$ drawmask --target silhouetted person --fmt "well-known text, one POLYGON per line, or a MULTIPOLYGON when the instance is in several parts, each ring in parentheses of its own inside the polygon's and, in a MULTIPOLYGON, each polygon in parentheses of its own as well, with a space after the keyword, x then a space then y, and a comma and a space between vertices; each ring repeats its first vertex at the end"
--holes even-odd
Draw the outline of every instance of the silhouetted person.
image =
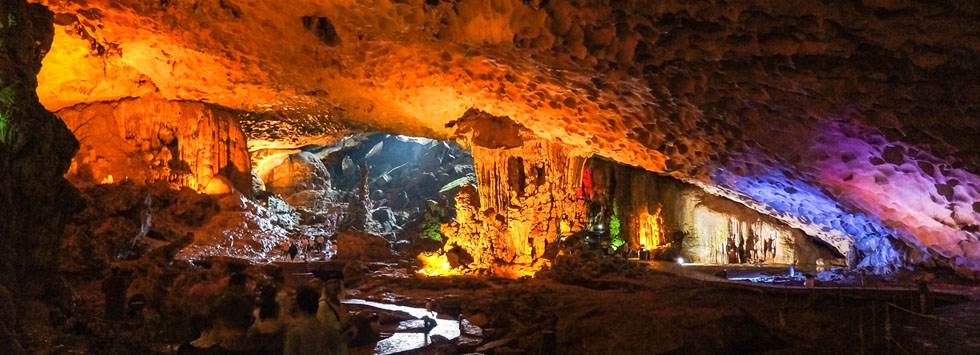
POLYGON ((258 347, 257 351, 269 354, 274 354, 282 352, 283 332, 283 313, 277 298, 278 293, 276 287, 272 286, 267 286, 262 288, 260 295, 260 302, 257 308, 253 313, 254 322, 249 329, 248 334, 250 338, 254 339, 258 347))
POLYGON ((343 284, 341 279, 334 278, 325 281, 323 285, 322 296, 320 299, 320 309, 317 315, 323 322, 337 334, 339 334, 339 341, 336 345, 336 350, 338 354, 347 354, 347 344, 355 338, 357 329, 350 324, 348 317, 348 312, 342 303, 343 293, 343 284))
POLYGON ((372 312, 369 314, 365 312, 361 312, 352 318, 351 322, 356 329, 356 335, 350 343, 351 346, 359 346, 371 344, 380 339, 381 328, 380 325, 380 319, 377 313, 372 312))
POLYGON ((316 237, 316 252, 320 253, 324 251, 325 244, 325 240, 323 236, 321 235, 320 235, 316 237))
POLYGON ((422 317, 425 339, 425 343, 428 344, 429 342, 429 335, 432 330, 437 326, 437 321, 429 316, 427 315, 422 317))
POLYGON ((293 261, 298 253, 298 249, 295 243, 291 243, 288 251, 290 256, 290 261, 293 261))
POLYGON ((235 273, 230 276, 228 285, 217 300, 212 314, 214 315, 213 319, 226 322, 233 327, 240 329, 246 329, 251 325, 252 320, 250 315, 253 307, 253 297, 246 285, 247 279, 245 275, 241 273, 235 273))
POLYGON ((216 352, 227 351, 238 351, 249 350, 253 345, 248 340, 246 333, 252 323, 251 313, 253 309, 254 297, 246 286, 247 279, 244 274, 234 273, 229 278, 228 285, 214 301, 209 310, 209 318, 212 322, 210 329, 205 330, 198 339, 190 343, 195 347, 201 349, 209 349, 216 352))
POLYGON ((121 269, 117 266, 113 266, 109 275, 102 281, 102 290, 105 296, 105 319, 111 321, 119 321, 124 319, 126 302, 126 291, 129 285, 130 281, 121 269))
POLYGON ((134 294, 129 300, 127 304, 127 316, 130 318, 134 318, 141 317, 145 306, 146 301, 146 297, 142 294, 134 294))
POLYGON ((341 355, 346 354, 346 347, 341 347, 342 341, 338 332, 317 316, 321 303, 321 294, 308 286, 304 286, 297 291, 296 300, 296 314, 286 330, 283 355, 341 355))

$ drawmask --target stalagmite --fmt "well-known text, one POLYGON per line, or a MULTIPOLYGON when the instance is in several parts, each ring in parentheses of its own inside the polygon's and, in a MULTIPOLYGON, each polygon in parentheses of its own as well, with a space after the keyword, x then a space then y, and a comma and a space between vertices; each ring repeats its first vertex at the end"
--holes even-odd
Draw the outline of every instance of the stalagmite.
POLYGON ((473 110, 454 123, 461 144, 471 146, 475 164, 479 199, 475 201, 472 189, 462 189, 457 196, 457 220, 443 229, 443 234, 447 236, 446 250, 459 245, 474 258, 473 268, 482 269, 493 268, 495 273, 513 276, 532 274, 542 264, 545 251, 559 238, 580 230, 585 219, 585 203, 577 198, 575 191, 581 186, 583 166, 587 157, 571 150, 565 145, 537 139, 523 127, 506 117, 497 117, 473 110))

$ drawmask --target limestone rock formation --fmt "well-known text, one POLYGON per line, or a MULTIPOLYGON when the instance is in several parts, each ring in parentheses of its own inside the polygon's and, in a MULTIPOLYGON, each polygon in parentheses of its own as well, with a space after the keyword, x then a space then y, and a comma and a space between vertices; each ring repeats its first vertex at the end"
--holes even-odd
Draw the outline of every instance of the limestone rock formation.
POLYGON ((540 138, 689 181, 780 220, 838 247, 857 245, 864 266, 884 271, 901 264, 921 263, 980 269, 977 254, 980 189, 977 132, 980 38, 976 24, 980 8, 971 1, 931 2, 837 0, 800 3, 780 1, 520 1, 516 0, 406 1, 226 1, 198 2, 139 0, 39 1, 58 13, 60 29, 52 53, 99 63, 72 67, 73 61, 52 59, 43 69, 42 101, 54 109, 67 103, 111 100, 154 87, 167 99, 205 101, 236 109, 358 122, 405 134, 445 138, 452 133, 444 125, 473 108, 518 122, 540 138))
POLYGON ((328 190, 330 186, 330 178, 329 173, 319 158, 308 152, 301 152, 288 156, 279 164, 265 172, 262 177, 266 190, 287 197, 299 192, 309 190, 328 190))
POLYGON ((360 167, 359 181, 354 192, 348 195, 347 202, 347 207, 342 218, 338 224, 338 231, 366 231, 370 222, 370 217, 369 197, 367 192, 368 178, 368 169, 366 163, 362 163, 360 167))
POLYGON ((73 106, 57 112, 80 141, 81 148, 73 161, 68 178, 78 186, 126 180, 147 184, 157 181, 170 182, 175 188, 188 187, 197 191, 215 194, 228 193, 232 189, 251 195, 251 165, 245 138, 232 111, 201 103, 170 101, 158 98, 144 97, 137 99, 130 99, 73 106))
POLYGON ((611 207, 621 223, 620 236, 634 251, 642 245, 649 249, 668 248, 688 262, 720 264, 733 264, 746 263, 821 266, 842 265, 848 249, 840 250, 781 222, 728 199, 710 194, 698 187, 678 180, 632 167, 611 164, 601 160, 594 160, 586 164, 592 178, 593 196, 589 199, 608 205, 614 200, 616 205, 611 207))
MULTIPOLYGON (((458 247, 462 249, 471 256, 473 269, 490 269, 496 260, 493 250, 493 239, 484 237, 485 233, 492 235, 499 233, 496 223, 485 219, 483 215, 479 197, 476 187, 468 184, 463 186, 457 193, 455 197, 456 215, 455 220, 442 226, 440 231, 446 241, 443 252, 458 247)), ((469 268, 471 265, 460 265, 469 268)))
POLYGON ((455 222, 443 228, 447 250, 456 246, 461 247, 476 260, 471 267, 488 270, 499 264, 531 265, 541 259, 548 245, 556 242, 557 238, 567 236, 580 229, 584 220, 585 205, 574 193, 581 183, 582 168, 587 157, 575 154, 567 145, 538 140, 520 125, 505 117, 494 117, 485 113, 472 111, 453 124, 463 145, 472 144, 472 153, 474 158, 479 200, 474 199, 470 189, 461 189, 457 196, 457 217, 455 222))
POLYGON ((275 210, 271 210, 240 194, 234 193, 221 196, 215 201, 219 211, 199 225, 189 230, 193 233, 192 243, 177 254, 177 258, 183 260, 212 257, 234 257, 259 262, 267 262, 283 257, 282 250, 276 249, 293 234, 287 228, 292 226, 293 221, 287 216, 284 222, 275 210))
POLYGON ((29 297, 33 289, 45 284, 34 279, 57 265, 57 245, 63 227, 80 203, 78 193, 63 177, 79 145, 63 122, 42 107, 35 93, 37 73, 40 69, 41 60, 51 42, 53 14, 42 6, 29 4, 24 1, 16 0, 0 2, 0 284, 11 286, 13 282, 24 281, 29 287, 18 287, 20 296, 29 297))
POLYGON ((379 261, 384 261, 390 259, 393 255, 391 247, 387 241, 380 236, 358 231, 342 231, 336 234, 337 251, 336 258, 342 260, 379 261))
POLYGON ((36 77, 43 57, 51 43, 53 14, 42 6, 30 4, 23 0, 0 1, 0 314, 0 349, 10 354, 23 354, 28 344, 21 344, 26 331, 22 328, 29 314, 25 302, 39 296, 56 281, 43 277, 57 268, 58 244, 62 230, 73 212, 80 207, 78 193, 63 177, 78 146, 77 142, 63 123, 41 105, 35 92, 37 85, 36 77))

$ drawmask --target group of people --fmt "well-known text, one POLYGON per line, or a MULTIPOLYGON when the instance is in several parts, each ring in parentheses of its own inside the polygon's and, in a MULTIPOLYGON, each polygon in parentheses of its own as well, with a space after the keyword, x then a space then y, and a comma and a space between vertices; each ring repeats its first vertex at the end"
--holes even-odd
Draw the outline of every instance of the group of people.
POLYGON ((347 346, 357 335, 357 327, 351 325, 347 311, 341 302, 343 292, 342 279, 330 279, 302 286, 295 290, 282 290, 273 285, 259 287, 258 297, 247 288, 247 278, 241 273, 231 274, 226 287, 212 301, 209 311, 210 326, 202 332, 199 338, 181 346, 177 353, 190 354, 337 354, 342 355, 347 353, 347 346))
POLYGON ((301 237, 298 244, 290 240, 287 240, 280 246, 285 256, 288 256, 290 261, 294 261, 301 252, 304 259, 308 259, 317 253, 325 253, 326 239, 321 235, 314 237, 301 237))

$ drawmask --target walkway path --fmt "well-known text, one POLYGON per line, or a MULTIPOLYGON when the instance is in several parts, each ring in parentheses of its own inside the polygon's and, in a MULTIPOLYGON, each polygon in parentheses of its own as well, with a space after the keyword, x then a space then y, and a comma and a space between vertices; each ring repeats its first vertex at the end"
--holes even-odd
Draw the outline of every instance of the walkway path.
MULTIPOLYGON (((653 271, 668 273, 687 278, 695 279, 707 283, 764 290, 777 290, 789 293, 824 294, 837 294, 844 293, 857 296, 866 296, 870 298, 884 298, 907 297, 918 298, 918 289, 913 287, 885 286, 862 287, 858 286, 822 286, 809 288, 802 285, 795 286, 767 283, 759 283, 729 280, 701 272, 688 270, 684 265, 672 262, 658 261, 641 261, 631 260, 631 262, 639 262, 646 263, 653 271)), ((976 290, 962 289, 933 289, 932 292, 936 300, 953 303, 966 301, 978 297, 976 290)))

